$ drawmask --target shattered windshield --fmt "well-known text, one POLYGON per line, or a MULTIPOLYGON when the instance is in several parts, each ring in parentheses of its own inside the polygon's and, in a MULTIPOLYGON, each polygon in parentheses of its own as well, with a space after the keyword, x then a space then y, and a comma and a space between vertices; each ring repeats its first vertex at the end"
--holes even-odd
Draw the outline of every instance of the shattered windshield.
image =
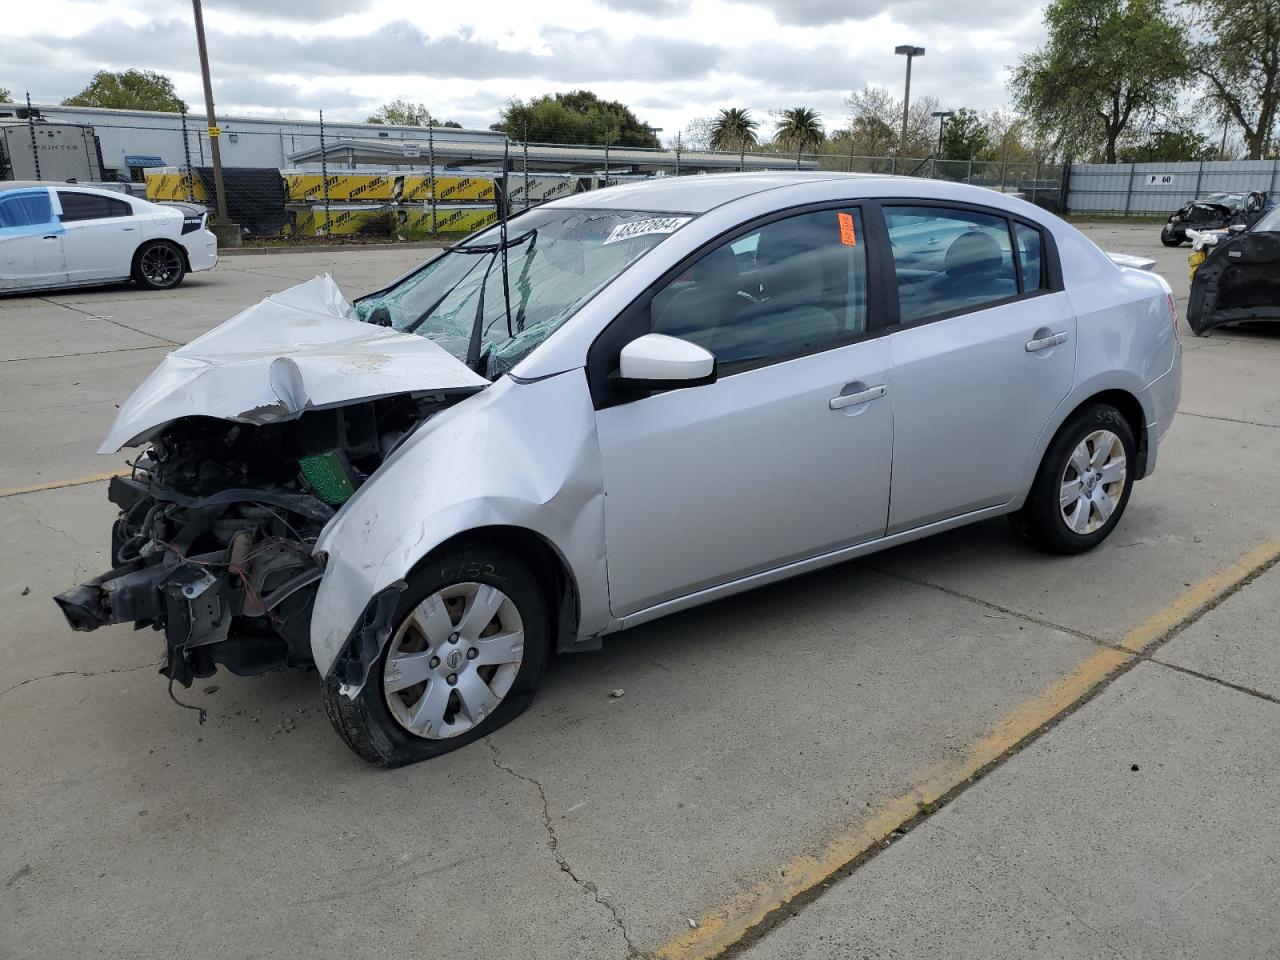
POLYGON ((657 244, 692 219, 690 215, 629 211, 550 208, 532 210, 510 220, 507 226, 506 269, 504 277, 500 227, 494 227, 458 245, 388 289, 360 300, 355 306, 359 319, 429 338, 491 380, 512 368, 596 293, 657 244))

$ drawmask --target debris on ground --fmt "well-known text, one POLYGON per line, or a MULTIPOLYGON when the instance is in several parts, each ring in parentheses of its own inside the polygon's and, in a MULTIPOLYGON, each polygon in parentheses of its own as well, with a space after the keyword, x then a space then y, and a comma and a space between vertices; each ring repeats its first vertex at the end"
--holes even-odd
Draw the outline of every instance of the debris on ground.
POLYGON ((616 688, 611 691, 610 696, 615 699, 623 697, 625 692, 623 688, 616 688))

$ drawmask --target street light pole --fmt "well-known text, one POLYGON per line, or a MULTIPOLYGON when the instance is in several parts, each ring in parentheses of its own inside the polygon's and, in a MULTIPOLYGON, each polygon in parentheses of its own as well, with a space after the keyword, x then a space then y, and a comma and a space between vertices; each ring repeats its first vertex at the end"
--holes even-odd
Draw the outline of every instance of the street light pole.
POLYGON ((201 0, 192 0, 195 26, 205 99, 210 147, 214 179, 215 205, 219 229, 215 231, 220 243, 229 246, 239 246, 240 236, 239 225, 229 223, 227 210, 219 143, 220 132, 216 120, 202 12, 201 0))
POLYGON ((906 56, 907 60, 902 125, 899 146, 899 155, 903 154, 906 148, 910 101, 910 93, 912 61, 915 57, 925 55, 925 48, 908 44, 895 47, 895 54, 906 56))

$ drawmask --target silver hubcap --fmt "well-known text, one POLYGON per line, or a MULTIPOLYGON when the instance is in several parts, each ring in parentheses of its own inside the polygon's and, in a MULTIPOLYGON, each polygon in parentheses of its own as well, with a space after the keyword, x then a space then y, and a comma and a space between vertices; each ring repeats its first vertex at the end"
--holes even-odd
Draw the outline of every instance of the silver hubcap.
POLYGON ((165 285, 172 281, 180 271, 182 266, 180 257, 176 251, 166 246, 154 246, 143 253, 141 264, 142 272, 149 282, 158 285, 165 285))
POLYGON ((1110 431, 1098 430, 1088 435, 1073 451, 1065 467, 1061 483, 1060 502, 1061 516, 1068 529, 1078 534, 1091 534, 1105 525, 1116 509, 1124 489, 1127 472, 1124 446, 1119 437, 1110 431))
POLYGON ((393 717, 407 730, 425 739, 444 739, 460 735, 488 717, 509 692, 523 660, 524 634, 518 609, 504 593, 492 585, 470 582, 449 585, 425 599, 409 613, 392 638, 383 673, 384 696, 393 717))

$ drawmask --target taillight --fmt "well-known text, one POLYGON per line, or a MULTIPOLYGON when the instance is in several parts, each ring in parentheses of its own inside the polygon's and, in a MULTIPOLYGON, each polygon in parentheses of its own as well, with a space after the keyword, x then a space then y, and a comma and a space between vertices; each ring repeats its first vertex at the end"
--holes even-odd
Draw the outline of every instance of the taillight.
POLYGON ((1166 298, 1174 334, 1176 340, 1180 345, 1182 342, 1182 337, 1174 295, 1170 291, 1166 298))

